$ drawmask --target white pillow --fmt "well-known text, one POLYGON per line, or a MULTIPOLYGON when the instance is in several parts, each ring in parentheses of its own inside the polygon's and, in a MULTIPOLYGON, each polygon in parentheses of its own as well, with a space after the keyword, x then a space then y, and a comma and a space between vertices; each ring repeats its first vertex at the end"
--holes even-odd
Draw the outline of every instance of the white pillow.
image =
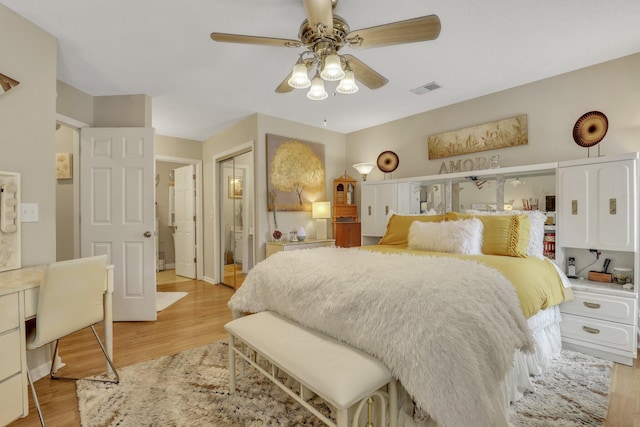
POLYGON ((408 239, 408 247, 412 249, 441 252, 464 254, 482 254, 482 245, 483 223, 475 217, 470 219, 455 221, 431 222, 414 221, 409 228, 408 239))
POLYGON ((510 215, 527 214, 530 222, 530 229, 529 242, 526 255, 544 259, 544 245, 543 241, 544 237, 544 226, 547 218, 545 214, 536 210, 524 211, 526 210, 496 211, 491 211, 489 212, 473 210, 467 210, 465 213, 476 215, 510 215))

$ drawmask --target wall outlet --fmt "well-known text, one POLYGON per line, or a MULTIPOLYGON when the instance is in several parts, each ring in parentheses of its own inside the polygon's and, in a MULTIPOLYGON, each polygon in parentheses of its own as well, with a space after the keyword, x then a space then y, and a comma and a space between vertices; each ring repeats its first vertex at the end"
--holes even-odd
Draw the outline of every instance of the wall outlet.
POLYGON ((39 222, 38 209, 38 203, 21 203, 21 222, 39 222))

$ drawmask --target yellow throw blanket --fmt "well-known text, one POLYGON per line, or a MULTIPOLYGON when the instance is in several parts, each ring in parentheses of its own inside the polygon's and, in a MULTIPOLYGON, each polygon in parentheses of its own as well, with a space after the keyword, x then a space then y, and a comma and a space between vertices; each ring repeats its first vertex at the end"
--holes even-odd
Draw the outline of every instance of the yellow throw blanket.
POLYGON ((564 288, 561 279, 556 270, 549 260, 532 257, 523 258, 491 255, 464 255, 448 253, 421 251, 393 245, 372 245, 360 247, 362 249, 374 252, 386 253, 439 256, 478 261, 501 272, 511 283, 515 288, 524 316, 529 318, 541 310, 557 305, 566 300, 573 300, 573 295, 570 288, 564 288))

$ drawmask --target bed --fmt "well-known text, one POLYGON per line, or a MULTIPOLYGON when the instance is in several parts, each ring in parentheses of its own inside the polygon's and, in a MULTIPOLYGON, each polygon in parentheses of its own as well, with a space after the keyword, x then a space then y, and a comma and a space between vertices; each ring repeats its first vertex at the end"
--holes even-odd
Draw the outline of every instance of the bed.
POLYGON ((538 254, 535 243, 539 220, 532 213, 507 215, 465 215, 455 214, 420 216, 393 215, 389 220, 386 234, 378 245, 356 249, 322 248, 278 253, 256 265, 228 304, 235 314, 270 310, 367 352, 378 358, 389 367, 406 392, 399 422, 400 426, 489 426, 508 425, 506 414, 508 402, 518 400, 524 392, 533 388, 528 376, 545 371, 550 356, 561 350, 558 303, 571 298, 569 282, 553 263, 538 254))

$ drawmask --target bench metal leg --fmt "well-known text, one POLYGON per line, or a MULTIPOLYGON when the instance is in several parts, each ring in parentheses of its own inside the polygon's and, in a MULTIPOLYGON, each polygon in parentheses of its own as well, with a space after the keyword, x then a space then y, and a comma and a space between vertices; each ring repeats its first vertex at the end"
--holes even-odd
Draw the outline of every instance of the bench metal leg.
POLYGON ((230 394, 235 394, 236 390, 236 366, 235 343, 235 338, 233 335, 229 335, 229 388, 230 394))
POLYGON ((336 426, 339 427, 348 427, 348 409, 344 409, 336 408, 336 426))
POLYGON ((389 405, 389 427, 397 427, 398 415, 398 397, 397 382, 395 378, 393 378, 388 385, 389 405))

